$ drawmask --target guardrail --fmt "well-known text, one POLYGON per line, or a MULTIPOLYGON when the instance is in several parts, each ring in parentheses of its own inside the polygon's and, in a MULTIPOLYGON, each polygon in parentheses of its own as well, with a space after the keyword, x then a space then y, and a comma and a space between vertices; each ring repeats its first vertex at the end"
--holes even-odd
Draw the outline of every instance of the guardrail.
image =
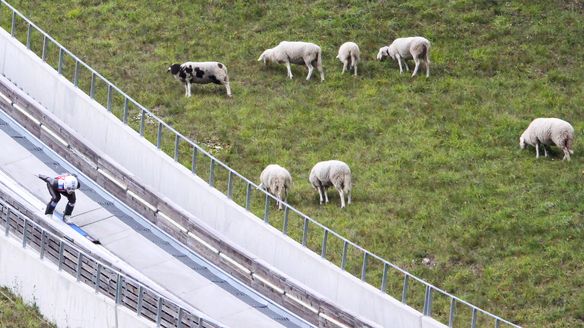
POLYGON ((234 170, 156 116, 60 44, 5 1, 1 0, 0 15, 0 25, 4 26, 7 20, 10 24, 10 34, 17 39, 68 80, 145 138, 152 142, 156 147, 175 160, 190 168, 191 172, 208 181, 209 185, 225 193, 227 197, 263 219, 266 224, 270 224, 327 260, 337 264, 342 269, 398 299, 422 313, 450 326, 468 323, 474 328, 478 325, 499 327, 503 324, 512 327, 519 326, 475 306, 415 276, 354 243, 286 203, 281 216, 275 216, 270 213, 271 206, 277 199, 234 170), (8 8, 8 16, 4 12, 4 8, 8 8), (200 169, 206 166, 208 170, 200 169))
POLYGON ((200 314, 194 314, 172 302, 151 289, 100 260, 79 246, 68 241, 43 227, 30 218, 33 214, 25 210, 9 196, 0 190, 0 225, 4 230, 6 236, 11 235, 21 240, 24 248, 29 247, 37 251, 41 259, 46 259, 57 265, 59 270, 74 276, 78 282, 83 283, 93 288, 98 292, 115 301, 116 304, 123 306, 133 311, 138 315, 156 323, 157 327, 202 328, 217 328, 223 326, 209 318, 205 318, 200 314))

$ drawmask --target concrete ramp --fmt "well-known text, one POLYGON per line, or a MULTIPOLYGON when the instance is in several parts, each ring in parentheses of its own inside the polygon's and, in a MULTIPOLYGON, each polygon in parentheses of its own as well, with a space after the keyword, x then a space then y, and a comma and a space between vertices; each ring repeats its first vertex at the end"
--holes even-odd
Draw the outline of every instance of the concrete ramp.
MULTIPOLYGON (((201 312, 229 327, 310 327, 310 325, 282 311, 274 312, 263 299, 241 292, 241 287, 227 281, 225 275, 188 251, 176 248, 151 226, 138 216, 116 206, 116 202, 96 186, 94 182, 84 176, 79 172, 82 188, 76 192, 77 203, 71 219, 92 237, 100 241, 101 246, 94 246, 94 252, 98 252, 124 271, 178 303, 201 312)), ((30 211, 44 217, 45 202, 50 199, 45 183, 34 175, 40 173, 50 176, 55 176, 64 172, 76 172, 41 144, 29 141, 30 136, 13 129, 8 123, 9 119, 0 113, 0 143, 3 147, 0 157, 0 184, 29 205, 30 211)), ((85 238, 60 220, 60 215, 55 215, 46 223, 68 235, 70 239, 79 243, 85 238)), ((67 199, 63 198, 57 208, 57 212, 64 210, 67 199)), ((53 290, 50 294, 59 294, 60 290, 53 290)), ((63 318, 57 317, 56 321, 63 322, 63 318)), ((27 272, 20 273, 26 276, 27 272)))

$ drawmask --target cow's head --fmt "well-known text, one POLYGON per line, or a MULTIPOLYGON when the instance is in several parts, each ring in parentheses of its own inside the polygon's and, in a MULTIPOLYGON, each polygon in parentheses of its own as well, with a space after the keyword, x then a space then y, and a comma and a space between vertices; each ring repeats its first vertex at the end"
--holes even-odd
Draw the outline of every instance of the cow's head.
POLYGON ((168 69, 167 71, 171 73, 173 75, 177 75, 179 72, 181 68, 181 65, 179 64, 172 64, 168 69))

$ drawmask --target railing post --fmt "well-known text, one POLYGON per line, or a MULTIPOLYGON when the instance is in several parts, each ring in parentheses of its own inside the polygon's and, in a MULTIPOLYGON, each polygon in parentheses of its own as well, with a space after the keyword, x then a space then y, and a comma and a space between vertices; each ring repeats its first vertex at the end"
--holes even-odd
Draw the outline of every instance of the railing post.
POLYGON ((341 267, 342 270, 345 270, 347 260, 348 242, 347 240, 344 240, 343 250, 342 254, 341 267))
POLYGON ((423 310, 423 314, 431 317, 432 307, 432 287, 428 285, 427 284, 425 291, 425 297, 423 310))
POLYGON ((233 187, 233 173, 230 169, 228 174, 227 191, 227 197, 230 199, 232 199, 233 187))
POLYGON ((269 219, 270 201, 270 197, 268 193, 266 191, 265 194, 265 200, 264 217, 264 221, 265 223, 269 223, 269 219))
POLYGON ((116 284, 115 304, 120 304, 121 302, 122 282, 122 277, 120 273, 118 273, 117 275, 116 284))
POLYGON ((62 264, 64 255, 64 242, 62 241, 60 241, 59 246, 59 252, 58 267, 59 272, 62 268, 62 264))
POLYGON ((178 162, 179 158, 179 147, 180 139, 179 134, 175 134, 174 151, 174 160, 178 162))
POLYGON ((7 237, 10 232, 10 210, 9 210, 6 216, 6 235, 7 237))
POLYGON ((176 327, 178 328, 182 328, 182 324, 183 308, 181 307, 179 307, 178 310, 177 322, 176 327))
POLYGON ((128 124, 129 107, 128 98, 127 96, 124 96, 123 113, 123 120, 124 124, 128 124))
POLYGON ((145 130, 145 117, 146 113, 145 110, 142 109, 141 111, 140 118, 140 132, 139 130, 140 136, 144 136, 145 130))
POLYGON ((89 94, 90 98, 93 99, 95 98, 95 88, 96 76, 95 72, 92 72, 90 83, 90 87, 89 94))
POLYGON ((99 290, 100 280, 101 273, 102 267, 100 263, 98 263, 97 270, 95 278, 95 291, 97 294, 99 290))
POLYGON ((455 314, 455 310, 456 302, 454 298, 451 298, 450 303, 449 320, 448 327, 452 328, 454 324, 455 314))
POLYGON ((250 204, 251 188, 251 184, 248 182, 247 181, 246 188, 246 200, 245 207, 248 212, 250 208, 250 204))
POLYGON ((136 311, 138 316, 141 316, 141 312, 143 299, 143 295, 144 291, 142 285, 139 285, 138 298, 137 307, 136 311))
POLYGON ((6 220, 5 235, 7 236, 9 235, 10 227, 10 212, 9 210, 6 216, 6 220))
POLYGON ((112 85, 108 83, 107 92, 107 107, 106 107, 108 112, 111 112, 112 110, 112 85))
POLYGON ((28 23, 27 32, 26 46, 30 51, 31 47, 31 39, 32 27, 30 23, 28 23))
POLYGON ((158 298, 157 307, 156 324, 157 327, 160 327, 161 322, 162 306, 162 301, 163 301, 162 297, 159 296, 158 298))
POLYGON ((284 211, 283 227, 282 232, 283 230, 284 235, 288 235, 288 222, 289 212, 289 208, 286 204, 284 211))
POLYGON ((474 306, 472 310, 472 315, 471 328, 476 328, 477 316, 477 310, 474 306))
POLYGON ((361 280, 364 281, 366 280, 366 274, 368 262, 368 252, 364 252, 362 267, 361 274, 361 280))
POLYGON ((76 269, 76 280, 79 281, 81 276, 82 264, 83 253, 80 252, 78 256, 78 259, 76 269))
POLYGON ((59 47, 59 51, 58 66, 58 74, 61 75, 62 75, 63 63, 63 48, 59 47))
POLYGON ((409 285, 409 276, 407 273, 404 278, 402 294, 402 298, 401 300, 403 304, 407 304, 407 296, 409 285))
POLYGON ((324 232, 321 249, 321 256, 322 258, 326 258, 327 243, 328 235, 328 229, 325 229, 324 232))
POLYGON ((157 138, 156 145, 157 149, 161 149, 162 135, 162 128, 163 126, 161 121, 158 122, 157 134, 157 138))
POLYGON ((387 286, 388 274, 389 266, 387 262, 384 262, 384 265, 382 279, 380 290, 385 293, 387 290, 387 286))
POLYGON ((46 249, 45 242, 46 244, 46 232, 43 230, 41 234, 41 241, 40 254, 40 258, 43 260, 46 249))
POLYGON ((47 53, 48 49, 47 36, 45 35, 43 35, 43 39, 42 52, 41 58, 43 62, 46 62, 47 53))
POLYGON ((78 87, 79 63, 79 61, 75 59, 75 66, 74 70, 73 83, 75 87, 78 87))
POLYGON ((191 162, 191 170, 193 174, 196 174, 197 168, 197 163, 198 151, 197 147, 193 145, 192 159, 191 162))
POLYGON ((303 230, 302 245, 305 246, 306 246, 307 242, 308 232, 308 218, 306 217, 304 217, 303 230))
POLYGON ((495 328, 500 328, 500 320, 497 318, 495 321, 495 328))
POLYGON ((23 231, 22 244, 23 248, 26 248, 27 242, 27 230, 28 220, 26 219, 24 219, 24 226, 23 231))
POLYGON ((14 37, 15 35, 15 27, 16 23, 15 21, 16 17, 16 13, 13 11, 12 10, 11 25, 11 36, 14 37))
POLYGON ((214 187, 215 169, 215 160, 212 158, 210 158, 210 166, 209 181, 209 185, 212 187, 214 187))

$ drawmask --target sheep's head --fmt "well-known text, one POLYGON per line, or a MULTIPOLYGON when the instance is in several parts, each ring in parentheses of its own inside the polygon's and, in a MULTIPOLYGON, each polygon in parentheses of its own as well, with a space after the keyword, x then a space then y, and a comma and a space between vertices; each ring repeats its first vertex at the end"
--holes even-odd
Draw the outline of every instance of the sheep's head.
POLYGON ((380 48, 378 53, 377 55, 377 59, 381 61, 390 56, 389 51, 389 47, 387 46, 383 46, 385 47, 380 48))
POLYGON ((176 75, 180 70, 181 65, 179 64, 173 64, 168 68, 167 72, 169 72, 173 75, 176 75))
POLYGON ((267 49, 262 53, 258 59, 258 61, 263 61, 263 62, 265 65, 267 61, 271 59, 271 57, 272 49, 267 49))
POLYGON ((522 136, 521 135, 519 144, 521 149, 525 149, 526 145, 525 138, 522 136))

